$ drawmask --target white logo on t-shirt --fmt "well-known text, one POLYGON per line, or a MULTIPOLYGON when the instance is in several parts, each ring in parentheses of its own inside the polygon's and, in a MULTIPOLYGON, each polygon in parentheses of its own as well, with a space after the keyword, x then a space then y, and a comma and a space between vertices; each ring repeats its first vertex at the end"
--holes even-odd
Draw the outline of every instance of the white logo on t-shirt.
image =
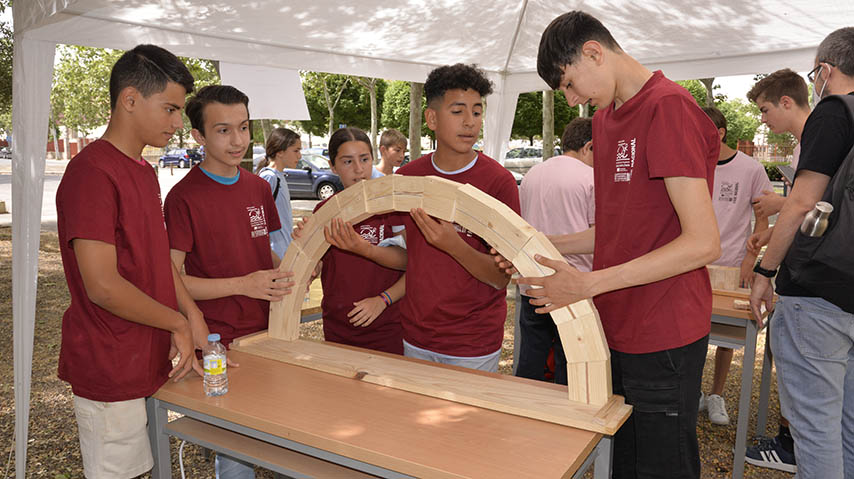
POLYGON ((248 212, 251 231, 251 238, 255 238, 266 235, 268 234, 266 220, 263 207, 250 206, 246 208, 248 212))
POLYGON ((630 182, 636 154, 636 138, 634 138, 629 141, 625 140, 620 140, 617 142, 616 163, 616 170, 614 178, 614 182, 630 182))
POLYGON ((730 202, 735 203, 738 197, 739 182, 732 183, 726 182, 722 182, 720 188, 718 201, 730 202))
POLYGON ((368 242, 374 245, 378 244, 385 239, 384 228, 381 227, 379 228, 369 225, 361 225, 359 232, 360 236, 368 242))

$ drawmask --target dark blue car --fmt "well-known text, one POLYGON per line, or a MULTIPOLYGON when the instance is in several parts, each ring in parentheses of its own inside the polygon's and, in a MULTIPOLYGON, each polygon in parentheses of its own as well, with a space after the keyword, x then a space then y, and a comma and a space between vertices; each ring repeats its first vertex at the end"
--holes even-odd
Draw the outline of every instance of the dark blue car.
POLYGON ((168 150, 166 154, 160 157, 159 162, 159 167, 173 166, 177 166, 181 168, 189 167, 201 163, 203 156, 198 150, 189 148, 177 148, 168 150))
POLYGON ((325 199, 344 189, 339 177, 331 171, 328 158, 315 154, 304 153, 298 163, 295 169, 284 169, 291 198, 325 199))

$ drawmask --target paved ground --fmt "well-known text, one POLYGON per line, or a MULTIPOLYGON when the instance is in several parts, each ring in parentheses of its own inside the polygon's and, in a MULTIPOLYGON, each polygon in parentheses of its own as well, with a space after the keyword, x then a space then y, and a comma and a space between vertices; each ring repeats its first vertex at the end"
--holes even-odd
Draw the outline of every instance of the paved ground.
MULTIPOLYGON (((55 204, 56 192, 67 162, 63 161, 47 160, 44 179, 44 191, 42 197, 42 230, 55 232, 57 217, 55 204)), ((0 201, 5 202, 7 213, 0 213, 0 226, 10 226, 12 222, 12 216, 11 212, 15 206, 12 200, 12 187, 11 160, 0 160, 0 201)), ((173 186, 186 175, 189 169, 171 168, 159 169, 159 180, 161 188, 161 195, 164 199, 173 186)), ((295 216, 301 216, 312 211, 317 202, 316 200, 292 200, 292 206, 295 216)))

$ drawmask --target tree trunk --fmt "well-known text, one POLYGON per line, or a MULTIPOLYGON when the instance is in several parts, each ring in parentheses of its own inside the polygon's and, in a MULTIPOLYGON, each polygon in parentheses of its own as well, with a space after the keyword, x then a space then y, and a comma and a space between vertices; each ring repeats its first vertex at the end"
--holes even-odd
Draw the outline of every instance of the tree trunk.
POLYGON ((70 138, 71 140, 70 128, 66 127, 65 129, 63 159, 68 161, 70 158, 70 138))
POLYGON ((370 134, 373 152, 373 157, 376 164, 378 157, 378 147, 377 143, 378 125, 377 98, 376 83, 376 79, 371 79, 369 91, 370 95, 371 119, 371 130, 370 134))
MULTIPOLYGON (((54 159, 59 161, 60 157, 60 152, 58 138, 58 128, 55 123, 50 129, 53 135, 54 151, 54 159)), ((53 114, 51 111, 51 119, 53 119, 53 114)))
POLYGON ((542 148, 543 152, 542 159, 544 161, 553 156, 555 142, 554 131, 554 90, 543 90, 543 143, 542 148))
POLYGON ((706 102, 706 106, 714 106, 713 84, 715 79, 716 78, 713 77, 709 78, 704 78, 699 81, 705 86, 707 94, 706 102))
POLYGON ((262 129, 264 141, 264 145, 266 145, 273 128, 272 127, 272 121, 269 119, 261 119, 260 121, 262 129))
POLYGON ((410 82, 410 115, 409 128, 410 160, 415 160, 421 156, 421 137, 422 111, 421 109, 424 83, 410 82))

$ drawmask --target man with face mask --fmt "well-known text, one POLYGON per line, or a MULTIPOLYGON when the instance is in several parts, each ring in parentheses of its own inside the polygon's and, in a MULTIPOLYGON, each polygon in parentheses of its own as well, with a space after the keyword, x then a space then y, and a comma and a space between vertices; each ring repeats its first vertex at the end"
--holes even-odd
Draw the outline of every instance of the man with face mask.
MULTIPOLYGON (((773 307, 771 278, 779 272, 776 283, 779 298, 773 318, 770 341, 777 369, 782 414, 790 420, 799 477, 832 478, 854 477, 854 362, 854 286, 826 277, 825 288, 812 288, 798 283, 797 274, 805 265, 796 266, 787 253, 805 216, 823 196, 830 182, 854 145, 854 123, 845 103, 832 95, 854 94, 854 27, 846 27, 833 32, 819 44, 813 70, 808 74, 816 100, 821 100, 808 119, 804 128, 801 156, 792 191, 784 205, 771 236, 765 255, 756 267, 750 303, 754 314, 758 318, 762 302, 769 309, 773 307)), ((839 249, 840 260, 854 255, 852 249, 839 249)))

